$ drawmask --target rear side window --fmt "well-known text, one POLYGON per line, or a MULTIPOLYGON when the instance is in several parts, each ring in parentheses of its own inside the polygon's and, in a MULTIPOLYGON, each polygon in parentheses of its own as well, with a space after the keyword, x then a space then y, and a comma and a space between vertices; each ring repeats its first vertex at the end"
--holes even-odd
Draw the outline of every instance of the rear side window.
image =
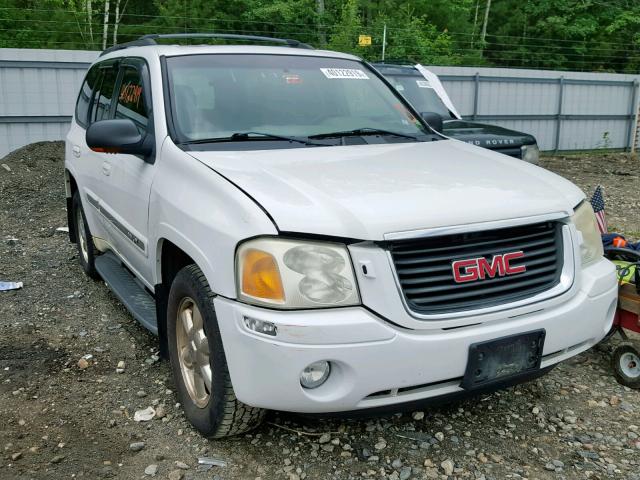
POLYGON ((119 91, 115 117, 122 119, 129 119, 133 121, 141 134, 146 132, 148 123, 148 116, 146 107, 144 86, 141 74, 139 70, 132 66, 124 66, 122 78, 119 91))
POLYGON ((109 67, 100 68, 100 77, 98 81, 98 87, 94 95, 90 116, 91 116, 91 123, 110 118, 110 113, 111 103, 116 83, 118 70, 112 66, 107 66, 109 67))
POLYGON ((88 118, 93 92, 96 85, 96 81, 99 76, 99 71, 98 67, 94 65, 87 74, 83 83, 77 100, 75 114, 76 122, 81 126, 86 127, 88 122, 88 118))

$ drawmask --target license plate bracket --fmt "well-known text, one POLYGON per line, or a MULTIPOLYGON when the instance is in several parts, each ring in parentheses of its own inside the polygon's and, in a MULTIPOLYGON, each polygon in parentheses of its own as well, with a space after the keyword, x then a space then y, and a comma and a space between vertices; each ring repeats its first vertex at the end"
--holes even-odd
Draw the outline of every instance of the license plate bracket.
POLYGON ((540 369, 546 331, 543 329, 504 337, 487 341, 470 344, 467 367, 460 387, 469 390, 489 386, 496 383, 508 381, 540 369))

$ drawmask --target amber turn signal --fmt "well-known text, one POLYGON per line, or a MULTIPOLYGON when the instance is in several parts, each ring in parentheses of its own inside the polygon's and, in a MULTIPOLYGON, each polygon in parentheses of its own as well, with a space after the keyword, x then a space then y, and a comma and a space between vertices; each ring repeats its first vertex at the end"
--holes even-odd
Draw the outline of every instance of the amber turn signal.
POLYGON ((255 249, 249 249, 244 252, 241 289, 243 294, 256 298, 280 303, 285 301, 284 290, 277 262, 275 258, 269 253, 255 249))

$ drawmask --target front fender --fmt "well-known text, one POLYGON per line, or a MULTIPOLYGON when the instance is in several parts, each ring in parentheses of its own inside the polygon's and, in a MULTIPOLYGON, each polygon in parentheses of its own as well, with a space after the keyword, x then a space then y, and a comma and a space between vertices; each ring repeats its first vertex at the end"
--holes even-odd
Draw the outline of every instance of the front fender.
POLYGON ((150 249, 150 258, 155 258, 153 281, 156 285, 162 282, 161 249, 163 240, 169 240, 181 249, 196 262, 205 275, 213 292, 229 298, 235 298, 235 252, 237 244, 244 239, 260 235, 275 235, 279 232, 266 214, 250 197, 222 176, 181 150, 167 137, 164 142, 157 162, 158 170, 151 193, 149 217, 150 235, 150 249))

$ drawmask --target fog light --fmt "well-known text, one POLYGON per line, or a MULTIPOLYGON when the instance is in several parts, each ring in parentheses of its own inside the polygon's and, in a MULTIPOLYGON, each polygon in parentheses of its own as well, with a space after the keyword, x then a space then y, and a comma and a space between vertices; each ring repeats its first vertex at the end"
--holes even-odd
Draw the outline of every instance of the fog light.
POLYGON ((304 369, 300 377, 300 383, 304 388, 311 389, 321 386, 328 379, 331 369, 329 361, 319 361, 311 364, 304 369))
POLYGON ((273 323, 260 320, 249 317, 244 317, 244 321, 245 325, 248 329, 256 332, 262 334, 273 336, 277 336, 277 326, 273 323))

